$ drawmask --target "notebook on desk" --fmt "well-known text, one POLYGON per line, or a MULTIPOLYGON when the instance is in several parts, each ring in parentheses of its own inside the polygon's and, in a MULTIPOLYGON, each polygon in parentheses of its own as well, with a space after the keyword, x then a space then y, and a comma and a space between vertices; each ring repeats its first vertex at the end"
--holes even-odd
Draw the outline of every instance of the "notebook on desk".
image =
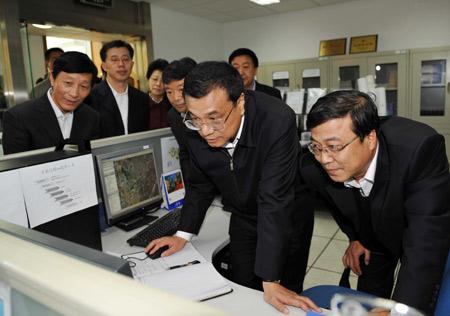
POLYGON ((132 270, 134 278, 143 283, 162 290, 193 300, 202 301, 226 294, 233 291, 228 281, 219 274, 211 263, 207 262, 201 254, 193 247, 191 243, 187 243, 183 250, 170 256, 161 258, 154 260, 149 259, 141 261, 137 260, 132 270))

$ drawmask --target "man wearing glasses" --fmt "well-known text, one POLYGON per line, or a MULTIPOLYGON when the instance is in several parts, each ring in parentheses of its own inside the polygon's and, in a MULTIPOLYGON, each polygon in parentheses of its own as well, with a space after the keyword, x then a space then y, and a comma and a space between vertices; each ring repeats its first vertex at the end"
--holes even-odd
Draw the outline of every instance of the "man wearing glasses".
POLYGON ((145 93, 129 85, 129 79, 134 63, 133 61, 134 51, 130 44, 121 40, 114 40, 103 45, 100 51, 100 55, 102 62, 102 69, 105 75, 105 79, 94 87, 90 97, 86 102, 92 105, 100 114, 101 134, 101 138, 124 135, 148 130, 149 108, 149 96, 145 93))
POLYGON ((344 233, 348 236, 350 243, 342 259, 343 264, 358 275, 358 289, 385 298, 391 297, 394 281, 394 272, 399 260, 401 264, 395 289, 391 298, 424 311, 428 315, 432 314, 449 248, 450 206, 450 188, 449 167, 446 155, 444 138, 427 125, 399 117, 379 118, 376 106, 368 95, 357 91, 337 91, 320 98, 310 111, 306 123, 311 132, 311 142, 308 147, 311 154, 304 155, 300 161, 300 171, 302 180, 326 201, 335 219, 344 233))
POLYGON ((180 250, 199 231, 208 208, 211 204, 217 190, 222 194, 224 209, 232 213, 229 230, 232 280, 242 285, 264 291, 265 300, 284 313, 288 313, 287 304, 305 309, 317 308, 310 300, 295 293, 301 291, 307 260, 313 225, 312 211, 294 207, 295 181, 297 173, 297 157, 299 145, 293 111, 281 101, 262 93, 250 91, 245 93, 242 80, 238 72, 230 65, 224 62, 205 62, 200 64, 189 73, 184 82, 184 91, 188 112, 184 120, 186 126, 198 133, 185 133, 191 158, 190 187, 185 198, 179 230, 175 235, 152 241, 145 250, 151 254, 164 245, 170 247, 161 255, 166 256, 180 250))

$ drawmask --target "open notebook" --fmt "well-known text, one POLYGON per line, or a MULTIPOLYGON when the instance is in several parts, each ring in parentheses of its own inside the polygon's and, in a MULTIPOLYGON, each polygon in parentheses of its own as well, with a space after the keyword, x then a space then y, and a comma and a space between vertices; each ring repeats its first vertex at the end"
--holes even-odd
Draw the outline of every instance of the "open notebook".
POLYGON ((193 300, 201 301, 229 293, 233 290, 228 281, 221 276, 215 269, 213 265, 205 260, 203 256, 193 247, 191 243, 187 243, 183 250, 170 256, 153 260, 149 258, 142 261, 128 259, 133 261, 136 265, 132 269, 134 278, 147 285, 193 300), (194 261, 199 261, 199 263, 175 268, 172 267, 183 265, 194 261))

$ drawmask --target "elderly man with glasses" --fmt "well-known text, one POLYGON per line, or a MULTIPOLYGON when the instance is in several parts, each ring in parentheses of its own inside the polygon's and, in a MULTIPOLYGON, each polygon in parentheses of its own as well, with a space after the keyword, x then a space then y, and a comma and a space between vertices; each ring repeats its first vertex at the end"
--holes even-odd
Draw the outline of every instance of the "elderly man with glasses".
POLYGON ((152 253, 163 246, 170 246, 162 255, 166 256, 182 249, 188 240, 199 231, 206 213, 218 190, 222 194, 224 209, 231 212, 229 232, 230 238, 231 275, 233 281, 245 286, 264 291, 265 300, 284 313, 288 312, 287 304, 305 309, 318 308, 308 299, 300 296, 296 293, 301 291, 306 268, 313 224, 312 211, 308 208, 295 208, 295 182, 297 174, 297 158, 299 147, 294 112, 280 100, 260 92, 249 91, 245 92, 242 80, 238 72, 230 65, 224 62, 205 62, 200 64, 189 73, 184 82, 184 92, 188 111, 184 119, 185 125, 196 133, 186 133, 187 145, 191 157, 190 186, 185 199, 179 230, 174 236, 166 237, 153 241, 147 246, 146 251, 152 253))
POLYGON ((450 206, 450 184, 448 160, 446 156, 444 138, 427 125, 399 117, 379 118, 375 104, 369 96, 357 91, 337 91, 319 99, 308 114, 307 125, 311 132, 311 142, 308 147, 311 153, 303 156, 299 163, 301 176, 305 184, 323 198, 343 232, 348 236, 350 243, 342 259, 343 265, 358 275, 358 289, 381 297, 390 298, 394 283, 394 272, 399 260, 401 265, 392 298, 423 311, 428 315, 432 314, 449 248, 450 206))

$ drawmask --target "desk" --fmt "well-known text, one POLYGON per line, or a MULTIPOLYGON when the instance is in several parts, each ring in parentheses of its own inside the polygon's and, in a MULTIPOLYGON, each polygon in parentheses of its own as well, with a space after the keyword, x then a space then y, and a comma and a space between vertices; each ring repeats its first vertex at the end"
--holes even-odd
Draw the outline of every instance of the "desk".
MULTIPOLYGON (((278 316, 282 315, 270 305, 264 302, 263 297, 263 293, 237 284, 230 281, 233 289, 232 293, 206 301, 203 303, 227 312, 231 315, 245 315, 278 316)), ((230 213, 223 211, 221 207, 214 203, 209 209, 199 235, 193 238, 192 243, 196 248, 208 261, 212 262, 212 258, 216 252, 220 250, 228 241, 228 229, 230 217, 230 213)), ((127 239, 143 228, 140 228, 130 232, 124 232, 116 227, 112 227, 102 234, 102 243, 104 252, 118 253, 120 254, 136 252, 143 249, 139 247, 130 247, 126 242, 127 239)), ((289 308, 291 316, 303 316, 307 314, 300 309, 294 308, 289 308)), ((166 211, 160 210, 155 215, 161 215, 166 211)))

